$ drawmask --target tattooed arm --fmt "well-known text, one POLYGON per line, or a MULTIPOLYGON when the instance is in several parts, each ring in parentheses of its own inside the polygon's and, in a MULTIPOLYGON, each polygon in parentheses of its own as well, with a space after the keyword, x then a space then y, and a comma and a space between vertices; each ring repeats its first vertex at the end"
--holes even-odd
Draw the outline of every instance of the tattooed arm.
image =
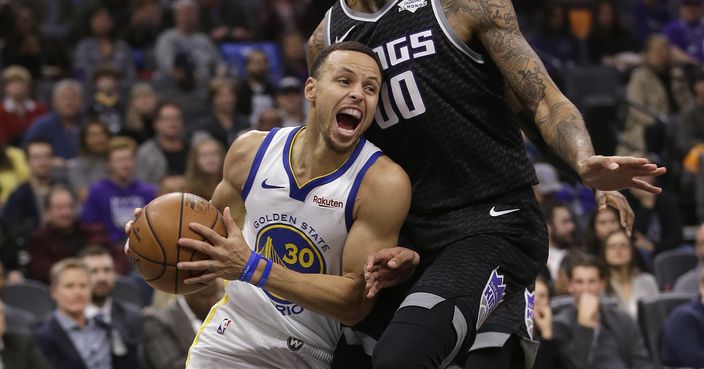
POLYGON ((595 156, 591 141, 579 111, 559 90, 549 76, 543 64, 520 32, 517 19, 510 0, 443 0, 443 8, 449 22, 460 36, 466 40, 475 37, 480 41, 505 78, 510 89, 514 92, 520 103, 532 116, 545 142, 561 157, 576 170, 586 185, 599 190, 616 190, 628 187, 636 187, 651 192, 660 192, 659 188, 654 187, 636 178, 638 176, 659 175, 664 174, 665 169, 649 163, 647 159, 628 157, 609 157, 595 156))
POLYGON ((309 73, 311 72, 310 69, 316 56, 324 49, 325 45, 325 33, 324 21, 322 21, 314 31, 310 37, 308 41, 306 53, 307 63, 309 69, 309 73))

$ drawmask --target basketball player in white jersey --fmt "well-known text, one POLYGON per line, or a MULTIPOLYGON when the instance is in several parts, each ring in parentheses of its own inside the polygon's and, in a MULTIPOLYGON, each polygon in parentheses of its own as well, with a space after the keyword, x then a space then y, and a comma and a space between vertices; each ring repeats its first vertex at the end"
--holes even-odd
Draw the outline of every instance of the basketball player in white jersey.
POLYGON ((359 43, 349 42, 334 45, 322 52, 312 67, 312 77, 306 81, 305 96, 312 106, 305 126, 249 133, 238 139, 229 150, 224 167, 224 178, 215 191, 212 201, 223 212, 229 236, 225 239, 203 225, 191 224, 191 228, 207 240, 180 239, 179 244, 208 254, 213 260, 178 263, 181 270, 205 271, 204 275, 186 281, 192 283, 204 283, 221 276, 228 280, 225 297, 211 309, 190 350, 187 368, 328 368, 341 332, 340 322, 351 326, 366 316, 374 303, 365 296, 364 264, 368 255, 396 245, 399 231, 410 204, 410 182, 405 172, 361 136, 374 118, 381 84, 381 67, 373 52, 359 43))

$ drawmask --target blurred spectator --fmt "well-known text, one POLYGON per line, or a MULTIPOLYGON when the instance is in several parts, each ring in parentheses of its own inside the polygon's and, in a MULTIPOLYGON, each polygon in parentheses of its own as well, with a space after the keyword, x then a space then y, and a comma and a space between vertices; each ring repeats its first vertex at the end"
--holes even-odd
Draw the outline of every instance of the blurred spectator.
POLYGON ((607 235, 604 241, 601 256, 607 265, 609 279, 606 288, 606 294, 616 299, 619 308, 635 320, 637 319, 637 301, 643 297, 657 294, 659 292, 657 282, 652 275, 642 272, 638 264, 638 252, 632 240, 628 238, 624 230, 620 229, 607 235))
POLYGON ((91 11, 89 16, 90 32, 89 36, 80 41, 75 48, 73 57, 75 73, 81 81, 87 82, 93 79, 95 83, 97 69, 113 69, 121 78, 122 85, 129 86, 136 80, 136 72, 133 53, 131 48, 125 41, 117 39, 112 16, 108 9, 103 6, 98 6, 91 11))
MULTIPOLYGON (((676 197, 671 193, 666 191, 657 195, 635 188, 631 188, 625 194, 635 214, 635 221, 633 230, 636 246, 647 256, 646 262, 654 256, 663 251, 674 249, 682 244, 682 231, 683 223, 676 197)), ((636 177, 640 180, 652 185, 657 185, 655 177, 636 177)))
POLYGON ((232 42, 252 40, 254 35, 251 23, 252 18, 248 18, 242 6, 237 1, 219 0, 199 0, 200 16, 200 30, 204 33, 209 35, 211 39, 217 43, 226 42, 232 42))
POLYGON ((40 24, 42 33, 52 35, 57 38, 66 39, 70 30, 72 18, 80 3, 72 0, 26 0, 22 2, 35 13, 40 24))
POLYGON ((184 138, 184 127, 181 106, 172 102, 164 102, 156 109, 156 118, 154 122, 155 137, 140 145, 136 155, 137 160, 136 175, 140 180, 154 184, 158 183, 163 176, 170 174, 184 174, 188 152, 188 148, 184 138))
POLYGON ((172 101, 177 103, 181 106, 183 113, 184 121, 186 128, 191 129, 208 113, 208 108, 206 91, 201 82, 197 81, 194 74, 194 64, 193 59, 186 52, 179 52, 175 57, 175 61, 172 67, 171 74, 159 80, 157 88, 162 101, 172 101))
POLYGON ((177 0, 173 2, 174 28, 168 29, 161 33, 157 40, 155 52, 159 69, 163 75, 171 75, 177 54, 184 53, 194 60, 194 76, 197 81, 206 82, 220 67, 221 59, 220 52, 207 35, 197 31, 199 22, 197 4, 192 0, 177 0))
POLYGON ((167 175, 160 180, 157 195, 157 197, 170 193, 175 192, 184 192, 186 187, 186 181, 185 176, 181 175, 167 175))
POLYGON ((559 353, 559 347, 554 339, 553 330, 553 316, 550 304, 550 294, 549 287, 544 279, 539 276, 536 280, 533 295, 534 310, 533 311, 533 320, 534 324, 533 329, 533 338, 541 342, 532 369, 560 369, 563 367, 560 362, 559 353))
POLYGON ((637 37, 640 43, 644 43, 651 34, 658 33, 671 21, 672 17, 668 9, 668 1, 664 0, 634 0, 632 3, 632 17, 637 37))
POLYGON ((566 5, 556 1, 546 3, 541 12, 536 31, 529 39, 530 44, 543 61, 548 71, 553 78, 559 77, 559 73, 563 68, 577 63, 580 59, 579 43, 577 39, 571 32, 568 18, 566 5))
POLYGON ((541 204, 555 201, 555 196, 562 188, 562 184, 560 183, 556 169, 551 165, 547 163, 535 163, 534 166, 539 183, 532 188, 537 200, 541 204))
POLYGON ((83 210, 81 221, 88 223, 101 223, 106 227, 111 241, 115 244, 121 245, 126 237, 124 231, 124 226, 128 221, 133 219, 133 208, 143 207, 153 199, 155 194, 155 188, 151 185, 135 179, 135 166, 136 144, 132 139, 125 137, 116 137, 111 139, 108 155, 108 177, 95 183, 89 191, 83 210))
POLYGON ((131 6, 123 0, 79 0, 80 6, 74 12, 73 23, 69 41, 73 44, 86 37, 89 37, 92 33, 92 23, 91 19, 95 13, 96 9, 102 8, 107 10, 111 17, 113 24, 114 32, 117 38, 122 39, 127 32, 129 25, 131 6))
POLYGON ((235 108, 237 104, 237 96, 233 81, 228 79, 221 78, 217 78, 211 81, 208 95, 211 108, 209 116, 205 118, 201 124, 197 126, 191 135, 192 137, 191 142, 195 142, 205 136, 218 140, 224 148, 228 148, 235 139, 240 131, 250 129, 250 124, 246 117, 241 115, 236 114, 235 108))
POLYGON ((28 238, 42 223, 42 216, 44 212, 45 198, 49 192, 52 179, 52 162, 53 154, 51 145, 44 141, 33 141, 28 143, 26 150, 30 172, 28 181, 16 188, 9 197, 4 210, 4 217, 12 233, 11 237, 14 241, 14 245, 17 249, 11 256, 9 261, 3 261, 8 270, 15 270, 26 265, 28 261, 23 259, 21 250, 24 250, 24 244, 28 238))
POLYGON ((29 169, 24 152, 20 149, 0 143, 0 208, 2 208, 12 192, 21 184, 25 182, 29 177, 29 169))
POLYGON ((134 139, 140 144, 147 140, 153 136, 153 124, 154 116, 158 103, 156 94, 153 87, 149 84, 145 82, 139 82, 132 86, 130 93, 129 101, 125 115, 124 134, 134 139))
POLYGON ((670 45, 667 39, 661 35, 651 35, 645 43, 644 56, 645 64, 633 71, 627 86, 626 97, 630 106, 626 120, 625 128, 621 135, 616 151, 617 155, 626 155, 645 156, 651 148, 646 145, 646 130, 659 129, 665 124, 661 120, 661 115, 673 114, 678 112, 680 108, 686 106, 691 99, 688 83, 681 68, 673 66, 671 58, 670 45))
POLYGON ((693 294, 697 294, 699 291, 699 280, 701 275, 704 270, 704 224, 701 224, 697 230, 694 250, 699 262, 697 266, 693 270, 689 271, 678 278, 672 289, 676 292, 681 292, 693 294))
POLYGON ((593 19, 595 15, 593 11, 591 0, 573 0, 569 2, 568 15, 570 30, 580 41, 586 39, 590 32, 593 24, 593 19))
POLYGON ((190 151, 188 159, 186 174, 186 192, 192 193, 206 199, 211 199, 215 189, 222 179, 222 172, 225 153, 223 148, 218 141, 211 138, 203 138, 194 144, 190 151))
POLYGON ((547 264, 552 279, 556 280, 559 266, 562 260, 569 251, 576 247, 574 234, 575 230, 575 224, 569 209, 566 205, 560 203, 552 202, 544 205, 544 209, 543 213, 547 224, 549 243, 549 252, 547 264))
POLYGON ((599 297, 603 291, 606 283, 606 268, 601 260, 589 255, 585 255, 579 260, 575 260, 568 272, 570 294, 575 298, 575 303, 562 309, 553 319, 554 338, 557 342, 561 353, 560 358, 566 368, 585 368, 596 369, 609 368, 650 369, 654 367, 648 355, 640 332, 634 320, 624 312, 612 306, 601 304, 599 297))
POLYGON ((257 120, 260 113, 266 109, 271 108, 274 103, 274 95, 275 91, 274 87, 268 79, 268 61, 267 56, 263 51, 255 49, 249 52, 246 57, 245 64, 245 76, 239 83, 237 91, 237 112, 248 117, 253 126, 257 120))
POLYGON ((607 235, 622 228, 621 227, 620 216, 617 210, 609 206, 603 210, 596 210, 592 212, 589 218, 585 238, 585 251, 590 254, 596 256, 601 253, 601 247, 607 235))
POLYGON ((70 56, 62 40, 55 39, 41 32, 35 15, 29 8, 22 6, 14 6, 15 26, 7 42, 6 46, 2 48, 1 58, 4 65, 20 65, 28 69, 35 80, 58 80, 72 75, 72 70, 70 56))
POLYGON ((223 293, 221 281, 217 280, 212 282, 204 289, 192 294, 178 296, 177 299, 161 310, 149 309, 145 312, 144 324, 145 338, 144 352, 146 361, 152 368, 167 369, 182 369, 188 355, 188 351, 202 323, 206 318, 211 308, 221 297, 223 293))
POLYGON ((704 71, 701 70, 695 74, 692 81, 694 94, 692 101, 681 113, 678 120, 677 129, 675 130, 677 151, 679 155, 685 155, 696 146, 699 144, 704 144, 704 71))
POLYGON ((102 122, 106 125, 111 134, 117 135, 122 133, 124 129, 124 106, 121 98, 118 84, 119 82, 119 74, 115 70, 108 68, 102 68, 95 70, 93 77, 93 89, 94 94, 92 100, 87 109, 85 114, 102 122))
POLYGON ((288 33, 281 38, 280 46, 282 54, 282 75, 285 76, 295 77, 301 81, 305 81, 308 76, 308 71, 305 52, 305 40, 303 34, 299 32, 291 32, 293 33, 288 33))
POLYGON ((32 121, 47 112, 46 108, 42 103, 31 98, 32 77, 26 68, 19 66, 9 66, 3 70, 1 78, 4 91, 4 98, 0 107, 0 143, 7 142, 14 145, 18 145, 22 140, 22 136, 29 127, 32 121))
POLYGON ((676 307, 670 314, 665 324, 662 342, 662 364, 674 367, 691 367, 700 368, 704 367, 704 333, 704 273, 700 273, 698 280, 698 296, 690 303, 676 307))
POLYGON ((69 258, 56 263, 52 268, 50 274, 52 296, 56 304, 56 308, 52 315, 51 319, 46 321, 36 329, 35 334, 39 348, 55 369, 112 369, 110 339, 107 331, 102 324, 93 319, 88 319, 85 315, 85 310, 89 302, 91 293, 88 268, 80 259, 69 258))
POLYGON ((62 80, 54 87, 52 100, 54 111, 39 118, 35 121, 26 133, 24 139, 25 147, 27 142, 38 139, 46 140, 51 143, 55 155, 64 159, 68 159, 72 158, 78 154, 79 145, 80 127, 82 120, 81 114, 82 104, 82 87, 76 80, 62 80))
POLYGON ((267 40, 278 40, 286 34, 296 32, 300 29, 301 22, 303 18, 306 4, 306 1, 282 0, 265 0, 260 2, 258 10, 258 18, 260 26, 260 38, 267 40))
POLYGON ((73 189, 77 192, 79 201, 81 204, 87 195, 88 188, 94 183, 107 176, 107 167, 106 158, 109 147, 111 135, 106 126, 100 121, 94 120, 90 120, 81 127, 80 140, 80 150, 79 155, 71 159, 67 163, 68 181, 73 189))
POLYGON ((291 127, 303 125, 305 121, 303 86, 298 78, 294 77, 286 77, 279 81, 276 97, 276 105, 278 108, 278 112, 282 119, 281 125, 285 127, 291 127))
POLYGON ((680 0, 679 5, 679 18, 668 23, 661 31, 670 41, 673 53, 673 59, 677 62, 685 62, 694 64, 698 62, 704 61, 704 25, 702 18, 701 0, 680 0))
POLYGON ((125 38, 130 45, 134 48, 146 52, 152 49, 161 30, 163 21, 162 12, 163 14, 163 6, 161 0, 133 0, 129 26, 125 38))
POLYGON ((97 244, 110 247, 107 235, 103 226, 99 224, 87 224, 78 222, 77 203, 74 195, 68 188, 61 186, 54 186, 46 196, 44 216, 46 222, 31 235, 27 244, 27 249, 31 258, 29 271, 27 277, 49 284, 49 271, 54 263, 68 257, 75 257, 86 245, 97 244))
POLYGON ((0 345, 0 364, 3 368, 14 369, 49 369, 51 368, 37 346, 33 336, 20 333, 7 331, 6 326, 6 307, 4 303, 0 302, 0 341, 3 345, 0 345))
POLYGON ((590 33, 586 41, 590 62, 597 64, 601 64, 614 66, 622 70, 635 66, 641 61, 639 56, 635 52, 639 51, 639 46, 638 42, 632 34, 623 25, 615 0, 598 0, 594 6, 594 15, 590 33))
POLYGON ((273 108, 268 108, 260 113, 255 129, 261 131, 269 131, 275 128, 282 127, 282 119, 277 110, 273 108))
POLYGON ((93 318, 106 324, 109 331, 113 357, 113 368, 119 368, 140 369, 141 367, 138 356, 138 348, 143 342, 143 317, 138 307, 112 297, 116 277, 115 264, 113 258, 113 252, 101 246, 93 245, 82 250, 79 257, 88 267, 91 287, 91 302, 86 308, 85 314, 89 318, 93 318))

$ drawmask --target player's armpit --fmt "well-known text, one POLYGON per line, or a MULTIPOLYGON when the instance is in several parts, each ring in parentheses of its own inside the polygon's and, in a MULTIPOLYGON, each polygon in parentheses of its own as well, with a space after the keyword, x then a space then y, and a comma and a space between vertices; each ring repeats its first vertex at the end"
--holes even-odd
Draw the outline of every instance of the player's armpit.
POLYGON ((325 48, 325 30, 324 21, 322 21, 317 27, 312 34, 308 41, 307 46, 306 55, 308 68, 311 73, 310 68, 313 64, 313 61, 318 54, 325 48))
POLYGON ((593 155, 593 147, 581 116, 576 108, 559 90, 549 76, 542 62, 524 38, 519 28, 515 12, 510 0, 480 0, 474 1, 450 1, 472 31, 479 39, 506 79, 510 87, 520 102, 531 114, 546 142, 575 169, 586 159, 593 155))

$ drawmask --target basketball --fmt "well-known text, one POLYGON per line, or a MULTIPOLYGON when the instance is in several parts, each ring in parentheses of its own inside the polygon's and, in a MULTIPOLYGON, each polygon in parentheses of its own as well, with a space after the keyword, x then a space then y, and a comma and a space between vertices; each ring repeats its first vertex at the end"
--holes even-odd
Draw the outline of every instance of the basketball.
POLYGON ((226 232, 222 216, 218 210, 208 201, 195 195, 187 193, 169 193, 155 199, 148 204, 134 221, 129 234, 129 255, 140 274, 149 285, 164 292, 175 294, 190 294, 203 289, 206 285, 190 284, 184 284, 182 280, 201 275, 202 271, 177 270, 177 262, 209 259, 208 255, 178 245, 178 239, 183 237, 200 240, 204 239, 188 227, 189 223, 198 223, 213 229, 219 234, 224 236, 226 232))

